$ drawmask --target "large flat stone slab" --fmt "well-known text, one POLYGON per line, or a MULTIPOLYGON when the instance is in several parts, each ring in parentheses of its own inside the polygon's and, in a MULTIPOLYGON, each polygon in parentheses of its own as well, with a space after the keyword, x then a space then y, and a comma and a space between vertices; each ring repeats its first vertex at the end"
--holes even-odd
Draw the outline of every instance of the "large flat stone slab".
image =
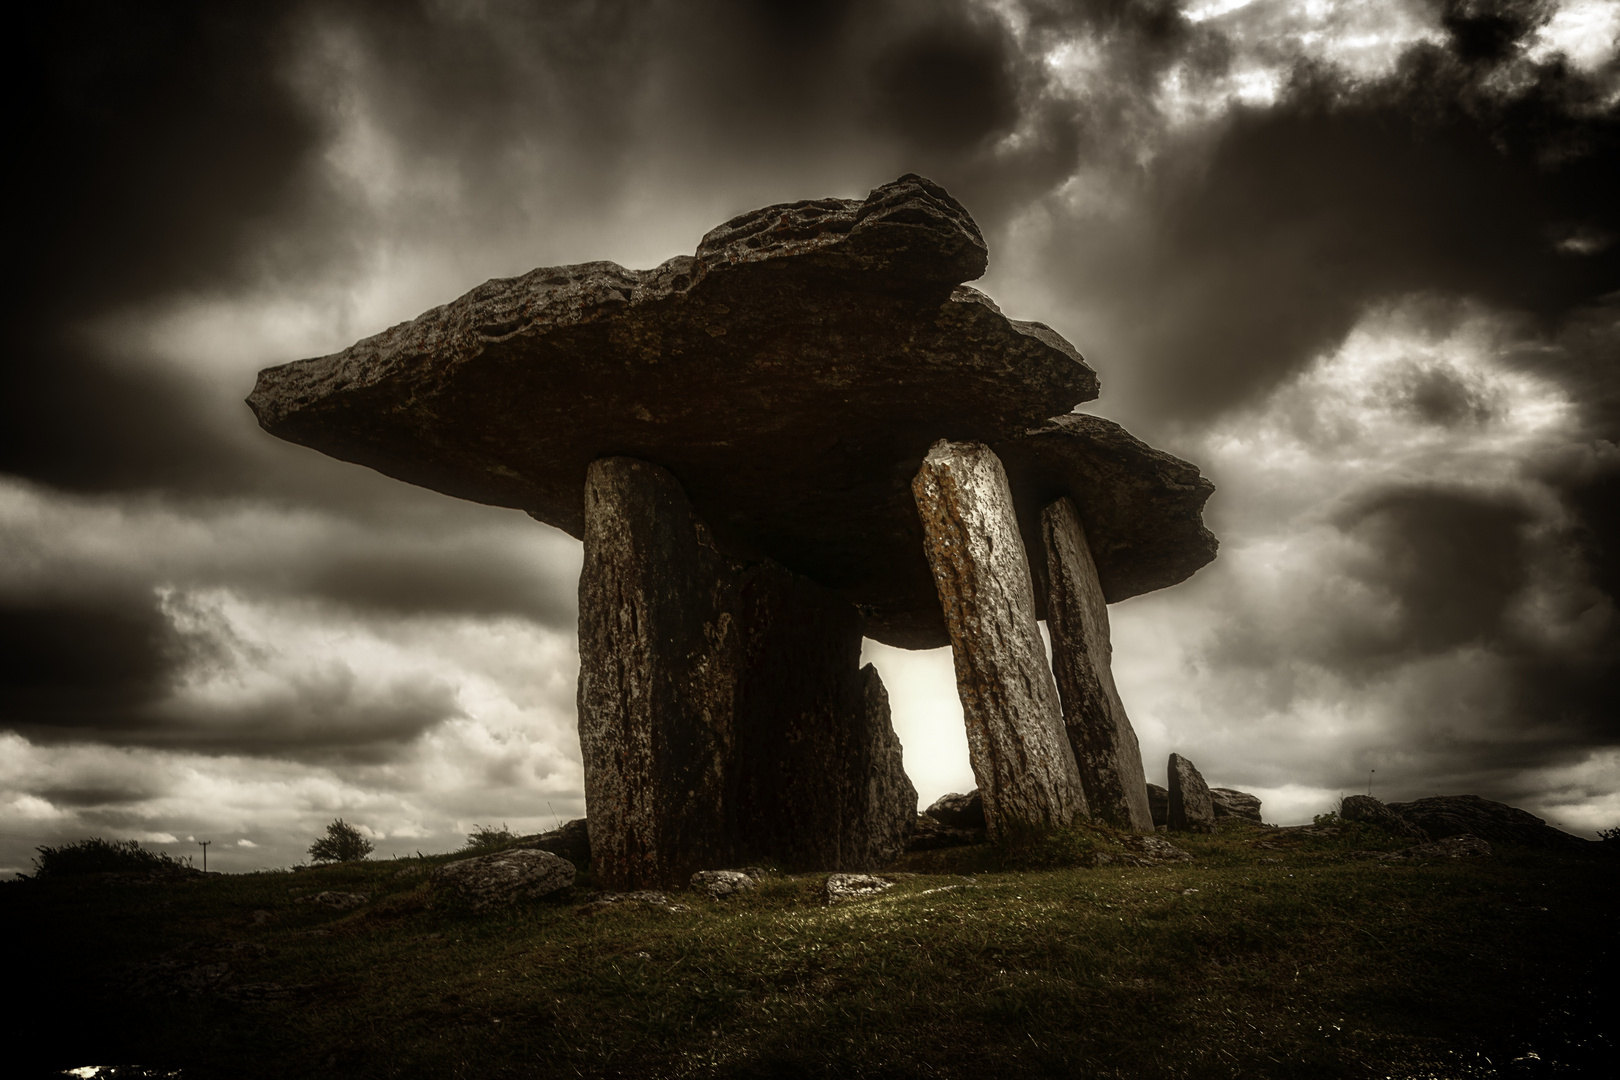
POLYGON ((959 284, 983 273, 987 252, 972 217, 941 188, 912 175, 877 189, 865 200, 826 199, 768 207, 729 221, 706 236, 695 253, 640 272, 607 261, 538 269, 518 278, 493 280, 448 304, 332 355, 267 369, 248 400, 266 431, 451 496, 521 509, 578 537, 584 532, 581 492, 589 462, 616 454, 656 463, 677 477, 724 551, 743 558, 767 557, 840 593, 865 615, 868 635, 907 648, 947 643, 908 485, 930 445, 940 437, 988 443, 1008 458, 1016 490, 1026 472, 1036 486, 1128 482, 1113 501, 1075 490, 1077 500, 1106 518, 1087 521, 1105 594, 1111 601, 1182 580, 1214 555, 1197 515, 1208 490, 1180 478, 1197 470, 1086 420, 1047 431, 1047 419, 1098 395, 1097 376, 1071 345, 1043 324, 1009 319, 983 294, 959 284))

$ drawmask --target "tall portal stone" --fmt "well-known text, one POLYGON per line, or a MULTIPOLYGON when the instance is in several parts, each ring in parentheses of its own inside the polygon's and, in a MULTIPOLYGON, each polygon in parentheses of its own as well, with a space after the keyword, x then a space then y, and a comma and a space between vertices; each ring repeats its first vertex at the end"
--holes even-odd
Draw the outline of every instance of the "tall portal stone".
POLYGON ((1030 574, 1006 476, 996 455, 983 444, 940 441, 932 446, 912 484, 926 547, 951 642, 973 769, 982 795, 989 834, 994 838, 1016 824, 1060 826, 1088 816, 1085 797, 1063 726, 1061 706, 1037 624, 1030 574))
POLYGON ((626 458, 607 458, 589 466, 585 488, 585 562, 581 576, 579 717, 594 876, 610 888, 633 888, 684 882, 693 871, 767 857, 791 868, 868 870, 902 852, 916 808, 876 671, 858 668, 861 628, 858 612, 830 592, 768 560, 744 561, 718 551, 675 478, 657 465, 626 458))
POLYGON ((1207 833, 1215 831, 1215 816, 1213 802, 1209 789, 1201 774, 1191 762, 1178 754, 1171 753, 1168 763, 1168 830, 1207 833))
POLYGON ((1064 723, 1092 817, 1122 829, 1145 833, 1154 829, 1138 741, 1118 693, 1111 671, 1111 641, 1106 603, 1082 522, 1073 501, 1065 496, 1048 505, 1041 518, 1048 586, 1046 607, 1052 646, 1053 669, 1062 704, 1064 723))

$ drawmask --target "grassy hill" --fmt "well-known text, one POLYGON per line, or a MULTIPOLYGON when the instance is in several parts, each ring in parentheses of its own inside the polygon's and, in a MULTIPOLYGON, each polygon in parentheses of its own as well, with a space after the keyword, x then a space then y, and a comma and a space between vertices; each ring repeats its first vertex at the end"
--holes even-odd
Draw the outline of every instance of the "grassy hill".
MULTIPOLYGON (((1620 934, 1615 909, 1620 862, 1598 844, 1574 855, 1500 848, 1492 857, 1447 860, 1377 859, 1367 850, 1397 846, 1362 828, 1316 836, 1228 823, 1217 836, 1176 839, 1197 861, 1160 867, 1009 869, 1007 856, 972 848, 910 856, 895 887, 878 897, 828 906, 821 875, 771 875, 758 890, 720 902, 682 891, 669 896, 683 911, 632 904, 586 907, 588 872, 570 898, 478 917, 436 893, 426 872, 452 856, 250 874, 157 878, 86 876, 0 884, 0 911, 12 979, 26 1000, 6 1015, 8 1075, 51 1075, 52 1068, 117 1063, 181 1069, 180 1077, 878 1076, 889 1077, 1471 1077, 1617 1075, 1611 990, 1620 934), (344 910, 309 900, 322 892, 366 894, 366 902, 344 910)), ((1096 844, 1022 852, 1013 865, 1095 859, 1096 844)))

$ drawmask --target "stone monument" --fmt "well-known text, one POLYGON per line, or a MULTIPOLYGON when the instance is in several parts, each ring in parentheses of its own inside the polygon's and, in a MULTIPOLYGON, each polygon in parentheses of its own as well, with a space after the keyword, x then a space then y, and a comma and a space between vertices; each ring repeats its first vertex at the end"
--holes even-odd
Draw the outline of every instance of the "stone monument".
POLYGON ((1095 816, 1134 830, 1151 830, 1139 749, 1110 674, 1106 604, 1183 581, 1216 554, 1200 512, 1213 487, 1192 465, 1148 447, 1108 420, 1069 411, 1098 394, 1097 376, 1070 344, 1044 324, 1007 319, 986 295, 962 284, 984 273, 987 249, 969 213, 938 185, 909 174, 859 200, 823 199, 768 207, 733 219, 706 235, 695 253, 642 272, 603 262, 548 268, 497 281, 336 354, 263 370, 248 403, 270 433, 454 496, 520 509, 581 539, 579 718, 594 876, 609 888, 680 884, 695 870, 771 858, 790 868, 873 870, 902 852, 916 809, 876 670, 857 666, 862 635, 906 649, 951 645, 990 835, 1095 816), (1044 617, 1052 634, 1055 679, 1035 624, 1044 617))

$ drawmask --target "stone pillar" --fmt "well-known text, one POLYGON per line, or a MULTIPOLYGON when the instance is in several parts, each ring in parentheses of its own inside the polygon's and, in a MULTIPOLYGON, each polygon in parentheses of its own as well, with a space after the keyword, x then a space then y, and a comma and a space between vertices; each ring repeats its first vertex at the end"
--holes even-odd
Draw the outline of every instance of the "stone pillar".
POLYGON ((1215 817, 1212 797, 1206 783, 1192 762, 1173 752, 1168 760, 1168 830, 1175 831, 1209 833, 1215 831, 1215 817))
POLYGON ((585 558, 580 587, 579 721, 594 877, 610 889, 683 884, 692 872, 769 858, 793 869, 874 870, 901 853, 914 820, 916 796, 905 774, 876 670, 858 668, 862 628, 858 612, 832 593, 770 561, 735 560, 717 550, 675 478, 659 466, 626 458, 607 458, 589 466, 585 488, 585 558))
POLYGON ((939 441, 930 449, 912 485, 924 533, 925 545, 950 636, 973 769, 982 795, 989 834, 995 839, 1015 825, 1060 826, 1088 816, 1085 797, 1063 726, 1061 706, 1036 621, 1030 573, 1005 473, 997 456, 983 444, 939 441))
POLYGON ((1067 733, 1092 817, 1124 830, 1150 834, 1154 828, 1138 741, 1119 696, 1111 671, 1111 643, 1106 602, 1078 511, 1070 498, 1064 496, 1045 508, 1040 519, 1047 574, 1047 621, 1052 643, 1052 659, 1067 733))

